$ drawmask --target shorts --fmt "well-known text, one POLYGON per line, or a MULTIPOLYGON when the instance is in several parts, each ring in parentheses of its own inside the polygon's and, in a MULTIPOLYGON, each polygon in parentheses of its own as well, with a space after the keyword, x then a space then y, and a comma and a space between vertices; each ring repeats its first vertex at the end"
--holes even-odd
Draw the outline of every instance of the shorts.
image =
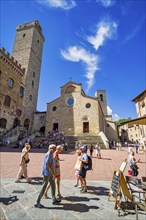
POLYGON ((84 166, 80 172, 79 170, 79 176, 80 176, 85 179, 86 177, 87 170, 84 169, 84 166))

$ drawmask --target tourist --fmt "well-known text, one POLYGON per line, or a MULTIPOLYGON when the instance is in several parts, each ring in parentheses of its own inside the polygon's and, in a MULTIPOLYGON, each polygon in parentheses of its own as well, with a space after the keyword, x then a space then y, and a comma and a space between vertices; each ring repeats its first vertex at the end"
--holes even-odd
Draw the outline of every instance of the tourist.
POLYGON ((39 208, 43 208, 44 206, 40 203, 41 199, 43 196, 47 187, 48 183, 49 182, 51 186, 52 202, 53 205, 57 205, 59 204, 61 200, 57 200, 55 196, 55 175, 55 164, 53 156, 54 151, 55 153, 56 147, 54 144, 50 144, 52 145, 49 145, 48 151, 45 156, 42 169, 43 180, 43 184, 40 192, 37 199, 35 205, 34 203, 34 207, 39 208))
POLYGON ((24 148, 23 148, 21 157, 19 167, 20 165, 19 171, 17 175, 17 179, 16 179, 15 183, 19 183, 22 176, 22 175, 27 179, 25 180, 29 183, 32 181, 28 178, 27 169, 27 163, 29 163, 29 161, 30 161, 28 152, 29 152, 31 147, 30 146, 28 143, 26 143, 24 148))
POLYGON ((79 171, 79 176, 81 183, 82 189, 79 191, 82 193, 86 193, 87 191, 87 190, 86 175, 87 171, 84 166, 84 165, 88 164, 88 157, 86 151, 86 149, 84 146, 80 147, 81 153, 80 161, 82 161, 82 165, 83 163, 81 171, 79 171))
POLYGON ((92 144, 89 146, 90 156, 92 157, 93 154, 93 150, 94 148, 92 144))
POLYGON ((95 146, 97 158, 100 159, 101 159, 101 149, 99 144, 98 142, 95 146))
MULTIPOLYGON (((59 154, 62 152, 63 148, 61 145, 58 145, 56 148, 56 150, 53 155, 55 163, 55 169, 54 173, 55 171, 55 176, 57 188, 57 197, 61 199, 62 198, 63 198, 60 192, 60 161, 59 154)), ((50 183, 49 183, 46 189, 44 194, 44 198, 49 198, 47 194, 50 187, 50 183)))
POLYGON ((76 183, 75 182, 74 187, 79 187, 79 180, 80 182, 79 172, 81 171, 82 167, 82 161, 80 160, 81 156, 81 150, 77 150, 76 152, 78 156, 77 159, 76 163, 74 169, 75 167, 75 171, 76 183))
POLYGON ((141 159, 136 160, 134 156, 135 155, 134 151, 131 151, 131 155, 130 153, 128 160, 130 167, 132 171, 132 176, 137 176, 138 174, 138 169, 139 169, 137 165, 137 164, 140 160, 141 159))
POLYGON ((136 153, 137 154, 138 154, 139 146, 138 142, 136 141, 134 145, 136 153))

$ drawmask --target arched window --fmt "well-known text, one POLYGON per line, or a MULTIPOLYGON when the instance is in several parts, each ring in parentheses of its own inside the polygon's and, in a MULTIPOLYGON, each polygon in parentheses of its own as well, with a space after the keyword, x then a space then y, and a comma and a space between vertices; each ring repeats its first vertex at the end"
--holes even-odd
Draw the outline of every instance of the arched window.
POLYGON ((100 101, 103 101, 103 94, 100 94, 100 101))
POLYGON ((9 88, 13 88, 14 82, 14 80, 10 78, 11 79, 8 79, 7 83, 9 88))
POLYGON ((11 101, 11 100, 10 96, 6 95, 5 97, 4 104, 5 106, 10 107, 11 101))
POLYGON ((6 128, 7 120, 3 118, 1 118, 0 121, 0 128, 6 128))
POLYGON ((20 97, 23 97, 24 95, 24 87, 22 85, 20 88, 20 97))
POLYGON ((30 95, 29 100, 32 101, 32 95, 30 95))

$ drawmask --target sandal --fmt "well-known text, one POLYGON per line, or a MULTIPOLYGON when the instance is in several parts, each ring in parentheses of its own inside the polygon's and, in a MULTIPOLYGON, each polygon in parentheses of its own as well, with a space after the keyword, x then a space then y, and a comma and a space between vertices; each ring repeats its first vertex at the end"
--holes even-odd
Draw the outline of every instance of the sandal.
POLYGON ((45 194, 43 196, 44 199, 49 199, 49 196, 45 194))
POLYGON ((60 199, 63 198, 61 194, 59 194, 56 196, 60 199))

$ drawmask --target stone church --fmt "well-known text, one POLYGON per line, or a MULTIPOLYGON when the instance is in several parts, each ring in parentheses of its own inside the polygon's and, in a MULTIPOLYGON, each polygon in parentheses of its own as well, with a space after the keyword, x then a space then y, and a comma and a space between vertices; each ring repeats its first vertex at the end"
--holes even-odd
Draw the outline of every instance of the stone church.
POLYGON ((13 50, 11 55, 2 48, 0 50, 0 128, 1 136, 13 136, 12 141, 23 133, 28 136, 33 133, 42 132, 47 136, 48 132, 54 130, 62 130, 67 137, 76 139, 78 141, 91 142, 91 139, 97 142, 99 137, 103 143, 104 147, 108 147, 107 141, 117 139, 117 134, 115 125, 112 121, 111 116, 107 115, 106 90, 97 90, 94 97, 87 96, 83 90, 81 85, 82 84, 70 81, 61 87, 61 96, 47 104, 47 112, 36 112, 40 75, 44 38, 41 27, 38 21, 35 21, 23 24, 16 27, 16 35, 13 50))

